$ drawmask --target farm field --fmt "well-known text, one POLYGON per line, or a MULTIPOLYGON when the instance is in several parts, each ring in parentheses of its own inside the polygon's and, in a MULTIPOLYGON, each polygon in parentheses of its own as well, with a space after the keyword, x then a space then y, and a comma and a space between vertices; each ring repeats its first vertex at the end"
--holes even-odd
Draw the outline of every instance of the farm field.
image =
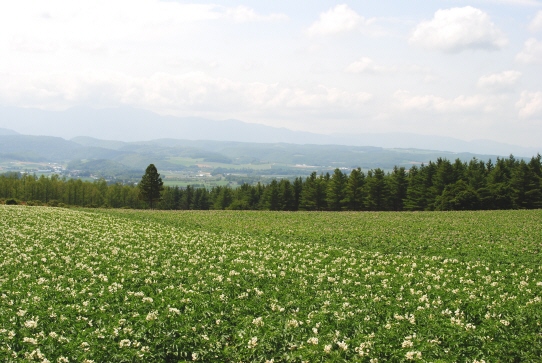
POLYGON ((542 211, 357 213, 196 211, 175 212, 114 210, 76 210, 42 207, 0 206, 0 362, 181 362, 185 361, 224 362, 537 362, 542 355, 542 211))

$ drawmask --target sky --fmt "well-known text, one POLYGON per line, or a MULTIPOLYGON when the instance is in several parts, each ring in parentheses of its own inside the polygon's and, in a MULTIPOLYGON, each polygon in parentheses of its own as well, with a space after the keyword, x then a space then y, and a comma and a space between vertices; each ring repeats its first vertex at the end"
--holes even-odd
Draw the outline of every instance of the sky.
POLYGON ((164 115, 195 116, 216 120, 232 119, 318 133, 344 133, 405 132, 456 137, 465 140, 486 139, 534 147, 542 147, 542 0, 426 0, 340 1, 300 0, 191 2, 172 0, 47 0, 19 0, 4 3, 0 15, 0 108, 6 106, 61 110, 79 106, 98 108, 135 107, 164 115))

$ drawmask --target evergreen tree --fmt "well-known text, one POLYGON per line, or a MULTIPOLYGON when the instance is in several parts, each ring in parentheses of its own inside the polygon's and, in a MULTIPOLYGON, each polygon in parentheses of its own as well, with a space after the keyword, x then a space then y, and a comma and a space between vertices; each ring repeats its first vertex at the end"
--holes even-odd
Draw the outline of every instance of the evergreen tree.
POLYGON ((328 183, 327 192, 327 202, 329 210, 336 211, 342 210, 345 203, 345 188, 347 179, 340 169, 336 168, 328 183))
POLYGON ((345 199, 348 210, 358 211, 363 209, 364 205, 364 192, 365 176, 359 167, 352 170, 347 180, 345 188, 345 199))
POLYGON ((435 209, 440 210, 475 210, 479 208, 479 196, 472 186, 468 185, 464 180, 460 180, 455 183, 446 186, 441 196, 437 197, 435 205, 435 209))
POLYGON ((301 204, 300 208, 307 210, 315 210, 319 211, 324 209, 326 206, 326 196, 327 180, 330 178, 328 173, 327 176, 320 175, 318 178, 316 172, 312 172, 310 176, 306 178, 301 194, 301 204))
POLYGON ((161 197, 161 193, 163 189, 163 182, 154 164, 150 164, 146 169, 145 173, 142 178, 139 184, 139 199, 146 201, 149 205, 152 210, 153 208, 154 202, 159 201, 161 197))
POLYGON ((403 203, 407 196, 408 181, 406 171, 404 167, 399 168, 395 166, 392 173, 388 178, 389 188, 389 200, 390 208, 395 211, 403 211, 403 203))
MULTIPOLYGON (((435 199, 440 196, 441 196, 446 186, 450 185, 455 183, 454 176, 454 169, 450 161, 446 159, 438 158, 435 166, 435 171, 432 177, 432 185, 430 189, 433 199, 435 199)), ((432 204, 431 202, 430 207, 434 207, 432 204)), ((430 163, 429 166, 430 168, 432 163, 430 163)))
POLYGON ((209 195, 209 193, 207 189, 203 188, 196 188, 195 193, 191 207, 191 209, 198 210, 208 210, 210 206, 209 195))
POLYGON ((283 179, 278 183, 279 193, 279 198, 280 210, 289 211, 296 210, 295 203, 295 199, 293 187, 291 182, 287 179, 283 179))
POLYGON ((427 189, 425 183, 425 173, 426 167, 422 164, 419 168, 415 165, 410 168, 408 175, 408 186, 407 191, 406 198, 404 202, 404 209, 412 211, 417 211, 424 210, 427 205, 427 189))
POLYGON ((213 209, 224 210, 228 208, 231 204, 233 200, 233 193, 232 189, 228 186, 220 187, 216 187, 216 192, 211 194, 214 194, 215 198, 213 198, 214 202, 213 203, 213 209))
POLYGON ((513 206, 512 189, 510 183, 511 171, 510 173, 509 163, 504 159, 497 158, 495 166, 492 169, 488 176, 488 188, 492 197, 490 200, 484 198, 484 209, 511 209, 513 206))
POLYGON ((184 190, 182 194, 182 196, 179 201, 180 207, 180 209, 185 210, 190 210, 193 203, 194 193, 194 189, 192 186, 188 185, 184 190))
POLYGON ((372 211, 380 211, 387 210, 387 200, 389 195, 388 186, 385 179, 385 173, 382 169, 378 168, 377 169, 369 171, 366 180, 367 200, 367 208, 372 211))
POLYGON ((280 192, 278 182, 274 178, 271 183, 266 187, 261 199, 262 209, 266 209, 268 210, 275 211, 280 210, 280 192))
POLYGON ((297 211, 299 208, 301 200, 301 195, 303 187, 303 181, 301 177, 297 177, 294 181, 293 185, 294 201, 294 205, 293 210, 297 211))
POLYGON ((178 193, 179 187, 177 186, 175 187, 165 187, 163 191, 162 196, 158 205, 159 210, 160 209, 169 210, 173 210, 177 209, 178 206, 176 202, 176 194, 178 193))

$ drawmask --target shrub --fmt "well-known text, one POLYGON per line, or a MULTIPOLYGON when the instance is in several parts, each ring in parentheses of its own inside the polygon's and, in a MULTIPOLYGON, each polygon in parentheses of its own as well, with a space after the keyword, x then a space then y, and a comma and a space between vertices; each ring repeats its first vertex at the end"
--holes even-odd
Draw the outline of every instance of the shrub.
POLYGON ((30 200, 32 201, 27 201, 26 204, 28 206, 42 206, 43 204, 43 202, 38 200, 30 200))

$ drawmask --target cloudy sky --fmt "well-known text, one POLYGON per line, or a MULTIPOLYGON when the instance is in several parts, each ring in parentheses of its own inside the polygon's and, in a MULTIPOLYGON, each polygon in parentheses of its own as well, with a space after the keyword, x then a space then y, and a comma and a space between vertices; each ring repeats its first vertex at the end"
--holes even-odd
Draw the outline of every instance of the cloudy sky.
POLYGON ((0 15, 0 105, 60 110, 75 106, 102 108, 129 106, 177 116, 199 116, 217 120, 235 118, 243 121, 323 133, 353 133, 398 131, 451 136, 467 140, 483 138, 528 146, 542 146, 542 0, 425 0, 342 1, 300 0, 191 2, 172 0, 72 0, 17 0, 3 5, 0 15))

